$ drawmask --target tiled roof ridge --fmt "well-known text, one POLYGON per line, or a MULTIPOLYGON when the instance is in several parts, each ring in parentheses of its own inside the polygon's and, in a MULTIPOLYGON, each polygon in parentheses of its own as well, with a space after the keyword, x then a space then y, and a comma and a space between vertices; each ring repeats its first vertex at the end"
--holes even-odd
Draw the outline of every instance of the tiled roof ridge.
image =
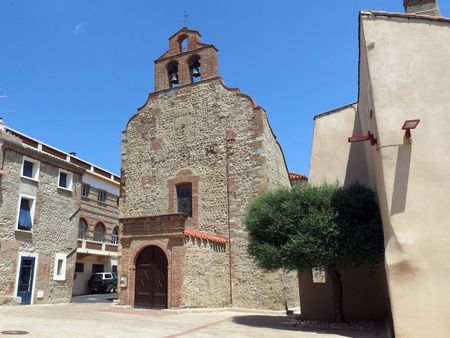
POLYGON ((362 15, 366 15, 383 16, 390 17, 407 18, 418 19, 443 22, 450 23, 450 18, 448 18, 440 16, 433 16, 414 13, 408 13, 392 12, 380 11, 370 10, 366 10, 359 13, 362 15))
POLYGON ((292 180, 308 180, 308 177, 302 174, 291 172, 289 172, 289 179, 292 180))
POLYGON ((102 168, 87 161, 81 159, 75 155, 69 153, 61 150, 55 147, 49 145, 41 141, 31 137, 8 126, 5 126, 6 133, 12 135, 26 145, 37 150, 42 153, 49 154, 62 160, 85 169, 90 173, 95 173, 93 174, 99 175, 108 180, 116 183, 120 183, 120 176, 113 173, 108 170, 102 168))
POLYGON ((200 239, 204 239, 213 242, 221 244, 225 244, 229 241, 225 237, 210 233, 202 231, 200 231, 190 227, 186 227, 184 231, 185 236, 195 237, 200 239))

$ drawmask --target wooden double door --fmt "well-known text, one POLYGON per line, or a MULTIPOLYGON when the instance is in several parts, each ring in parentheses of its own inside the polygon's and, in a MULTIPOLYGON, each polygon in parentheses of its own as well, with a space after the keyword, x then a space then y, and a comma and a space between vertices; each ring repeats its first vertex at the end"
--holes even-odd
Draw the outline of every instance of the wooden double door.
POLYGON ((135 306, 138 307, 161 309, 167 308, 167 291, 168 287, 167 278, 168 265, 166 255, 159 247, 153 246, 148 246, 139 255, 136 261, 135 290, 135 306))

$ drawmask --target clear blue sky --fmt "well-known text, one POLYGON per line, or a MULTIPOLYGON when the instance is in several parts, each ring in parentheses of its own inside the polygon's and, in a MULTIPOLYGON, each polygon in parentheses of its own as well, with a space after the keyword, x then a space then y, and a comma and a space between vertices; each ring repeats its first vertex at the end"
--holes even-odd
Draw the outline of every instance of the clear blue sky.
MULTIPOLYGON (((74 151, 82 158, 114 172, 120 173, 120 150, 121 134, 128 120, 145 101, 148 93, 153 90, 153 61, 168 48, 168 37, 183 26, 183 11, 187 10, 190 17, 189 27, 200 31, 204 42, 214 44, 219 50, 219 70, 227 85, 240 88, 242 92, 251 95, 268 113, 271 124, 283 148, 290 171, 308 174, 314 115, 356 101, 357 97, 358 51, 358 10, 369 9, 403 12, 402 0, 251 0, 190 0, 147 1, 141 0, 0 0, 0 114, 8 126, 68 152, 74 151)), ((450 0, 440 0, 442 15, 450 16, 450 0)))

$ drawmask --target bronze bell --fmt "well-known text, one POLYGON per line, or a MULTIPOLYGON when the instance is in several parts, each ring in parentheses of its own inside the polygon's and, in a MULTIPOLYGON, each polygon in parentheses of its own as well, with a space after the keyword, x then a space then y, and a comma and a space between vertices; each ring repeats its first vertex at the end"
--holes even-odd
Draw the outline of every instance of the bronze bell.
POLYGON ((193 77, 200 77, 200 71, 199 67, 195 67, 192 69, 192 73, 193 77))
POLYGON ((170 83, 173 84, 177 84, 178 82, 178 77, 177 73, 171 73, 170 78, 170 83))

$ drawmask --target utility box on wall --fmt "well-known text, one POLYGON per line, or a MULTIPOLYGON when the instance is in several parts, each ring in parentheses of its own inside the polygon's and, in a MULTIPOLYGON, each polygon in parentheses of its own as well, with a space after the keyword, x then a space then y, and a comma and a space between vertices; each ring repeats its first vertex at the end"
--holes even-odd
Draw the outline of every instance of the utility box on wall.
POLYGON ((125 275, 121 275, 120 278, 120 288, 127 288, 127 276, 125 275))

